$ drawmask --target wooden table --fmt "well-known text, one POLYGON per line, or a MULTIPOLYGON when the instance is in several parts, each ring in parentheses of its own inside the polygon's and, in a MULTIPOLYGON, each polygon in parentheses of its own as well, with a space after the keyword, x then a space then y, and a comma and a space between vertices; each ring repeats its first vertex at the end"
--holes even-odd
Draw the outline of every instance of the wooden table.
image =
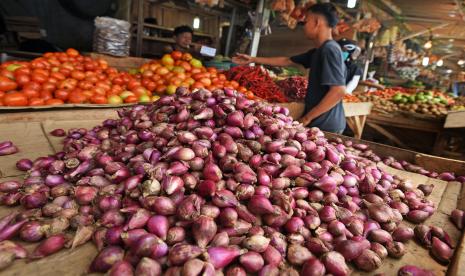
MULTIPOLYGON (((34 112, 34 116, 23 114, 0 114, 0 140, 11 140, 19 147, 20 152, 14 155, 0 156, 1 181, 14 179, 21 180, 24 173, 19 171, 14 166, 16 160, 27 157, 32 158, 52 154, 61 149, 62 138, 50 136, 49 132, 56 128, 70 128, 81 127, 90 128, 101 123, 105 118, 117 118, 115 110, 88 110, 74 110, 46 111, 34 112)), ((449 219, 449 215, 452 210, 458 207, 465 210, 465 195, 460 182, 447 182, 435 179, 431 179, 421 175, 400 171, 378 164, 382 168, 391 173, 410 179, 415 184, 429 183, 434 184, 435 188, 429 198, 437 205, 438 211, 425 222, 429 225, 436 225, 445 229, 454 241, 460 245, 450 266, 443 266, 432 259, 429 255, 428 250, 411 241, 406 243, 407 253, 400 260, 389 258, 385 259, 382 265, 376 272, 394 276, 399 268, 407 264, 413 264, 434 271, 435 275, 456 274, 465 270, 465 243, 461 242, 462 233, 453 226, 449 219)), ((66 249, 41 260, 30 263, 20 260, 15 261, 13 265, 2 272, 2 275, 77 275, 75 276, 86 274, 87 269, 97 252, 94 245, 90 242, 73 250, 66 249)), ((331 134, 325 135, 349 139, 358 143, 368 143, 374 151, 381 155, 385 153, 396 156, 403 156, 409 161, 408 157, 415 153, 409 151, 367 142, 352 138, 331 134)), ((429 161, 422 166, 426 168, 443 165, 451 170, 452 167, 465 172, 465 166, 458 161, 424 155, 423 159, 429 161)), ((0 206, 0 217, 11 212, 13 208, 0 206)), ((373 273, 367 273, 356 270, 353 275, 373 275, 373 273)), ((30 252, 37 244, 23 244, 30 252)), ((407 221, 402 223, 411 226, 407 221)))
MULTIPOLYGON (((348 126, 351 128, 354 133, 354 137, 360 139, 362 136, 367 117, 371 112, 372 107, 372 103, 368 102, 361 103, 343 103, 343 106, 348 126)), ((290 112, 290 116, 297 120, 303 116, 304 110, 304 103, 300 102, 292 102, 290 103, 284 103, 278 105, 288 108, 290 112)))

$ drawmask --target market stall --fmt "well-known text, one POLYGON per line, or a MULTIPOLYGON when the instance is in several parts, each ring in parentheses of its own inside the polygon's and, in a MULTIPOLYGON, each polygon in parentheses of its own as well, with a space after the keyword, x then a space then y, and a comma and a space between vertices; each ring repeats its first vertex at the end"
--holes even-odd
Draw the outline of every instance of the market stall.
MULTIPOLYGON (((56 111, 43 111, 43 118, 30 121, 26 118, 21 119, 14 114, 11 120, 6 120, 1 122, 2 129, 7 129, 0 136, 0 140, 9 139, 21 149, 20 154, 0 157, 2 178, 0 182, 19 179, 22 172, 12 166, 18 158, 29 158, 53 154, 61 150, 63 138, 54 136, 50 134, 54 129, 88 128, 101 124, 102 119, 91 119, 96 115, 95 111, 81 111, 82 117, 73 119, 73 111, 62 111, 58 118, 56 111)), ((423 184, 434 184, 433 192, 429 197, 438 208, 438 212, 428 219, 425 223, 438 226, 447 231, 454 243, 460 244, 461 234, 450 221, 449 214, 456 208, 462 208, 461 198, 462 186, 459 182, 448 182, 416 174, 398 170, 380 164, 379 167, 385 171, 410 180, 414 185, 423 184)), ((79 247, 62 251, 33 264, 26 264, 22 261, 17 261, 5 272, 13 274, 28 274, 33 272, 38 275, 45 275, 54 274, 58 272, 73 275, 80 275, 86 272, 97 252, 93 243, 87 243, 79 247)), ((407 253, 399 260, 390 258, 378 269, 376 273, 394 271, 412 262, 421 256, 421 262, 417 261, 415 263, 425 269, 433 271, 436 276, 458 269, 462 266, 461 259, 461 245, 457 247, 456 257, 452 260, 450 268, 439 264, 431 258, 427 249, 416 243, 411 241, 406 244, 407 253)), ((420 154, 400 149, 368 143, 369 147, 380 156, 387 154, 410 161, 414 164, 418 164, 427 169, 453 168, 456 173, 465 173, 465 164, 458 161, 443 159, 432 156, 424 156, 420 154)), ((356 139, 326 133, 329 139, 341 139, 355 143, 366 143, 356 139)), ((118 119, 116 112, 99 110, 99 116, 109 119, 118 119)), ((12 212, 10 208, 2 207, 0 215, 2 217, 12 212)), ((27 250, 33 250, 34 244, 25 244, 27 250)), ((370 275, 366 273, 357 272, 356 275, 370 275)), ((407 223, 411 228, 415 225, 407 223)))

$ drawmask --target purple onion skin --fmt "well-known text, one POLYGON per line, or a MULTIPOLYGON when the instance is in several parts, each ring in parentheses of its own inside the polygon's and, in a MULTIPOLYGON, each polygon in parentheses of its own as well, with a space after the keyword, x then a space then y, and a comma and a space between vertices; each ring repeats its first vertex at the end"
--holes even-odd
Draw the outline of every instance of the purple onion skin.
POLYGON ((431 271, 420 268, 413 265, 407 265, 400 268, 397 275, 400 276, 434 276, 434 273, 431 271))

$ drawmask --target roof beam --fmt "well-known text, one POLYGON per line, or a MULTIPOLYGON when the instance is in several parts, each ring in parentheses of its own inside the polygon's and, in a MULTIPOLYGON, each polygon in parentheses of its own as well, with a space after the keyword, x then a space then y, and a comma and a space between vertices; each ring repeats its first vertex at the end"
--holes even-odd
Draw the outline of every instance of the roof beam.
POLYGON ((431 28, 430 28, 417 32, 407 35, 399 39, 398 40, 398 41, 402 41, 416 37, 433 31, 434 30, 443 28, 448 26, 452 23, 447 22, 449 23, 445 23, 438 25, 434 26, 431 28))

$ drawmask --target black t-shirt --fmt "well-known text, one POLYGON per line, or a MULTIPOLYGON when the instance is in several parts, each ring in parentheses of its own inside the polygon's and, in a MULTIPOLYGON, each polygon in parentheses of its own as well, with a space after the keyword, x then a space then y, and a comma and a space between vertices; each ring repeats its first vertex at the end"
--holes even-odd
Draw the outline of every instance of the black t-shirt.
POLYGON ((356 64, 352 62, 345 62, 347 69, 346 84, 347 84, 352 80, 354 76, 361 76, 363 73, 362 69, 356 64))
MULTIPOLYGON (((346 67, 344 63, 341 49, 335 40, 327 40, 320 48, 314 49, 302 54, 291 57, 291 60, 295 63, 303 65, 306 68, 310 68, 308 91, 305 98, 305 114, 313 108, 318 105, 328 92, 331 86, 346 86, 346 67)), ((341 101, 327 112, 314 119, 310 124, 310 127, 317 127, 324 131, 335 132, 340 132, 344 130, 346 125, 346 121, 342 103, 341 101)))

